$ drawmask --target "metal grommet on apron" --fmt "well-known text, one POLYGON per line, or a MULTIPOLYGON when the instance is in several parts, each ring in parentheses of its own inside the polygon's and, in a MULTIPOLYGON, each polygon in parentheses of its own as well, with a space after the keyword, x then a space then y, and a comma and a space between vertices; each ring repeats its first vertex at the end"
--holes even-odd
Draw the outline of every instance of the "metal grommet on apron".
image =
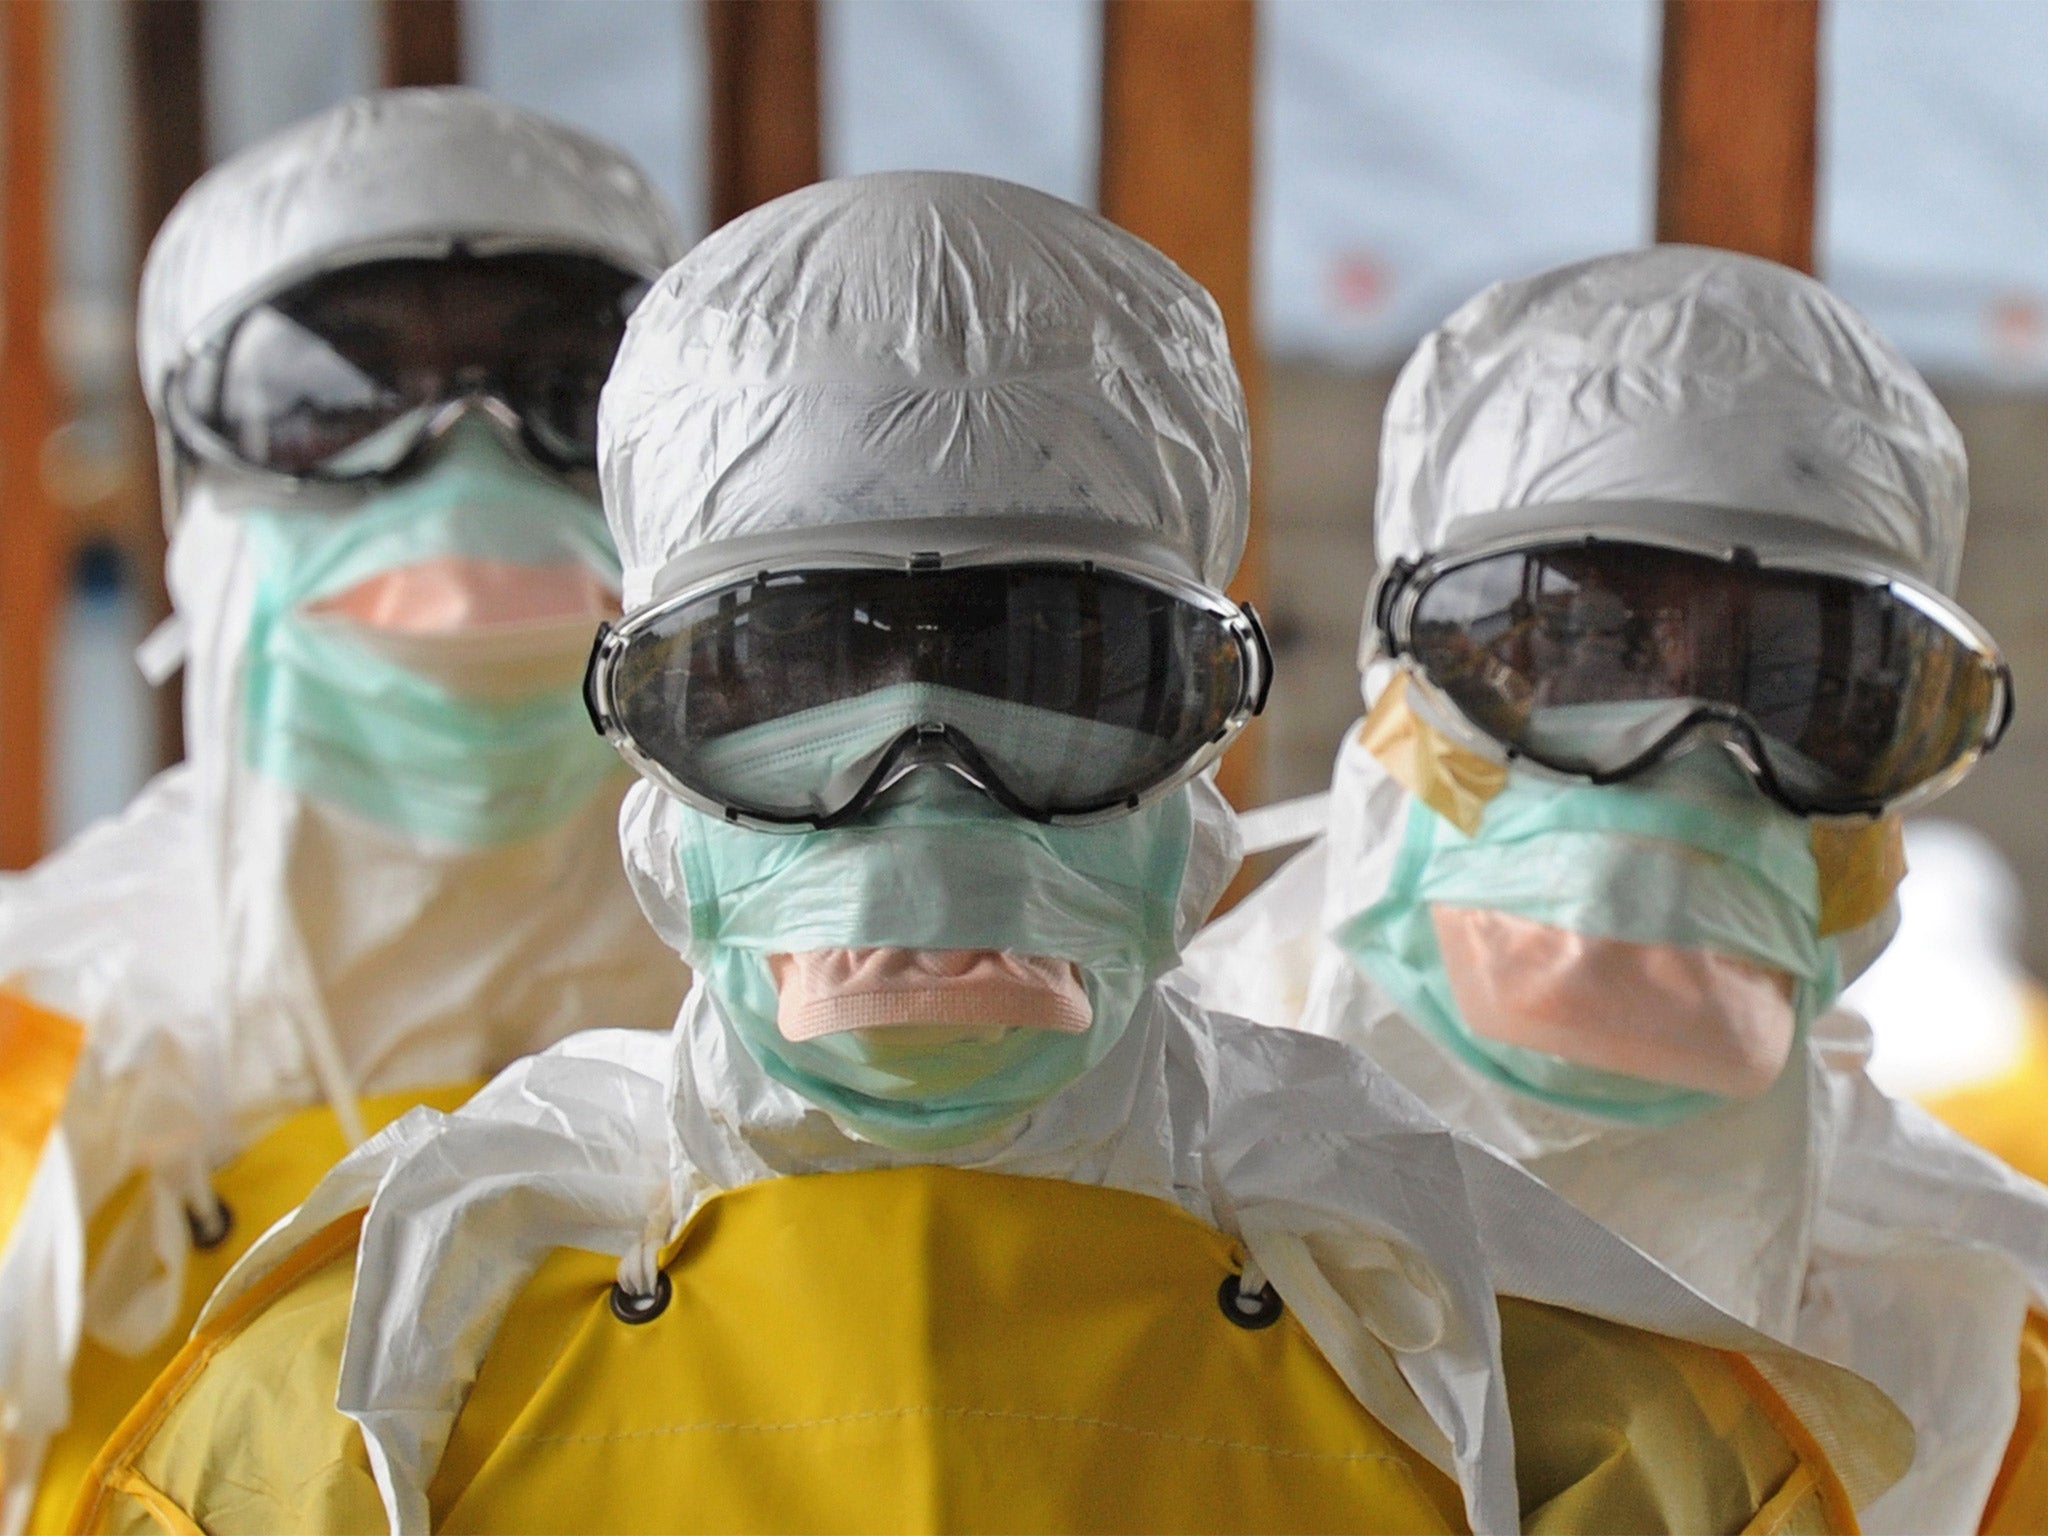
POLYGON ((233 1212, 226 1202, 215 1196, 211 1211, 203 1213, 188 1206, 185 1211, 191 1243, 194 1249, 201 1252, 210 1251, 220 1246, 230 1236, 234 1223, 233 1212))
POLYGON ((1268 1282, 1255 1291, 1245 1293, 1241 1284, 1242 1276, 1234 1273, 1224 1277, 1217 1294, 1219 1307, 1226 1319, 1236 1326, 1251 1331, 1261 1330, 1276 1324, 1284 1310, 1284 1305, 1276 1289, 1268 1282))
POLYGON ((610 1299, 611 1310, 621 1322, 631 1325, 645 1324, 660 1316, 667 1308, 672 1298, 672 1284, 667 1272, 657 1271, 654 1292, 647 1294, 632 1294, 615 1282, 611 1288, 610 1299))

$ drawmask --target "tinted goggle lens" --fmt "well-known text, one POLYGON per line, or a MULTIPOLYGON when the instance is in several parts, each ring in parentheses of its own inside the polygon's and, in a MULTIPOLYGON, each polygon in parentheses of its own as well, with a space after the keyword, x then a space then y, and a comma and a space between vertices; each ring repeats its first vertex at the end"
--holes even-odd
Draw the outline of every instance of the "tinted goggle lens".
POLYGON ((207 435, 226 455, 256 468, 299 477, 345 477, 386 473, 409 456, 442 406, 479 395, 499 401, 518 419, 526 446, 543 462, 562 469, 595 468, 597 399, 645 280, 593 257, 554 253, 520 253, 495 256, 407 257, 361 263, 311 278, 248 310, 215 346, 186 365, 171 382, 173 417, 183 436, 207 435))
POLYGON ((827 818, 843 813, 888 753, 922 730, 943 726, 1012 807, 1043 817, 1092 815, 1130 801, 1174 777, 1250 712, 1266 665, 1253 625, 1228 605, 1204 606, 1132 577, 1068 566, 1011 565, 923 572, 838 570, 783 573, 721 587, 624 626, 608 672, 611 724, 640 753, 697 796, 766 820, 827 818))
POLYGON ((1731 564, 1707 556, 1645 546, 1582 542, 1480 558, 1420 575, 1398 643, 1471 722, 1505 745, 1548 767, 1598 777, 1631 768, 1703 720, 1724 722, 1762 756, 1778 790, 1798 809, 1824 815, 1875 810, 1938 778, 1994 742, 2009 710, 2009 676, 1991 644, 1887 582, 1731 564))

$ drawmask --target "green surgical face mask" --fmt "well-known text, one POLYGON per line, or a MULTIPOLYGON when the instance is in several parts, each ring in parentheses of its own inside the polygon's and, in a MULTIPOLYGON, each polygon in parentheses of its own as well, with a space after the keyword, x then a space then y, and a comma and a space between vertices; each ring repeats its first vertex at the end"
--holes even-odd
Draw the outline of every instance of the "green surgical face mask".
POLYGON ((1623 1123, 1654 1126, 1676 1122, 1726 1101, 1730 1095, 1679 1084, 1700 1059, 1746 1047, 1774 1073, 1840 988, 1836 945, 1819 937, 1820 898, 1808 826, 1760 796, 1723 752, 1699 751, 1636 783, 1599 787, 1550 783, 1517 773, 1486 807, 1479 832, 1471 838, 1417 801, 1386 894, 1335 932, 1334 939, 1407 1016, 1475 1070, 1535 1100, 1623 1123), (1501 949, 1475 968, 1446 964, 1445 935, 1494 935, 1501 949), (1528 994, 1493 1010, 1497 1018, 1525 1003, 1535 1022, 1516 1029, 1470 1017, 1462 1000, 1497 999, 1519 988, 1528 994), (1747 1009, 1770 1028, 1723 1016, 1747 1009), (1764 976, 1789 979, 1789 998, 1771 986, 1764 976), (1605 1070, 1598 1061, 1630 1063, 1634 1070, 1605 1070), (1686 993, 1691 1015, 1666 999, 1686 993), (1555 1049, 1530 1048, 1546 1032, 1555 1049))
POLYGON ((514 460, 482 426, 463 426, 453 433, 427 468, 343 512, 252 509, 244 512, 258 572, 244 676, 244 751, 251 770, 322 802, 341 807, 402 835, 468 849, 495 846, 533 836, 571 817, 623 765, 592 731, 579 697, 574 625, 401 637, 372 634, 311 615, 309 607, 383 573, 437 558, 460 557, 539 567, 575 562, 616 586, 619 565, 597 505, 514 460))
POLYGON ((691 930, 684 957, 705 979, 750 1052, 768 1073, 878 1143, 910 1151, 974 1142, 1047 1100, 1103 1059, 1133 1018, 1146 984, 1174 963, 1176 908, 1191 849, 1192 813, 1185 789, 1118 821, 1087 828, 1049 828, 1009 814, 948 774, 918 772, 889 803, 846 827, 806 834, 767 834, 719 821, 674 801, 668 805, 688 898, 691 930), (1094 1017, 1083 1034, 1011 1029, 994 1039, 911 1046, 853 1032, 797 1044, 780 1036, 769 955, 860 948, 1000 950, 1072 961, 1082 972, 1094 1017))

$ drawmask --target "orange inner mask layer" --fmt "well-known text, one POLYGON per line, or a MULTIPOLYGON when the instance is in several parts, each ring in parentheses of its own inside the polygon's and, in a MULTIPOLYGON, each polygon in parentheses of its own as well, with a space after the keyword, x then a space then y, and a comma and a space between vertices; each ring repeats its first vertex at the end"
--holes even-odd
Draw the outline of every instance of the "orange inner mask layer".
POLYGON ((1092 1007, 1078 968, 1068 961, 989 950, 934 950, 874 948, 825 950, 770 956, 769 965, 778 990, 778 1030, 785 1039, 798 1043, 853 1030, 941 1026, 987 1029, 1017 1028, 1083 1033, 1092 1022, 1092 1007))
POLYGON ((1744 1100, 1765 1092, 1784 1068, 1797 1030, 1790 978, 1782 973, 1707 950, 1600 938, 1485 909, 1439 906, 1431 909, 1439 947, 1459 1012, 1475 1035, 1639 1080, 1744 1100))
POLYGON ((343 619, 364 628, 411 634, 433 634, 549 621, 588 620, 593 623, 619 614, 619 598, 603 579, 580 563, 565 561, 539 566, 447 555, 384 572, 308 607, 309 614, 343 619))

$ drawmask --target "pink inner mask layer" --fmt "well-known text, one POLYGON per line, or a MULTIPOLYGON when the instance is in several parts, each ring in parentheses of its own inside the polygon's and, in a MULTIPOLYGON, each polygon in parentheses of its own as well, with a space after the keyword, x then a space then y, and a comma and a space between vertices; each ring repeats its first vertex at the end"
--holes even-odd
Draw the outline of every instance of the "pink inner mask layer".
POLYGON ((1092 1020, 1092 1007, 1077 967, 1068 961, 988 950, 947 951, 889 948, 825 950, 769 956, 769 967, 778 989, 778 1030, 787 1041, 802 1042, 849 1031, 938 1025, 1085 1033, 1092 1020))
POLYGON ((620 600, 602 578, 578 562, 560 562, 537 566, 458 556, 443 556, 384 572, 307 607, 311 614, 341 618, 364 628, 412 634, 433 634, 558 620, 598 620, 618 616, 620 600))
POLYGON ((1475 1035, 1630 1078, 1738 1099, 1753 1098, 1771 1087, 1788 1059, 1796 1030, 1791 978, 1780 972, 1702 949, 1642 944, 1589 936, 1506 913, 1440 905, 1431 910, 1444 965, 1460 1014, 1475 1035))

